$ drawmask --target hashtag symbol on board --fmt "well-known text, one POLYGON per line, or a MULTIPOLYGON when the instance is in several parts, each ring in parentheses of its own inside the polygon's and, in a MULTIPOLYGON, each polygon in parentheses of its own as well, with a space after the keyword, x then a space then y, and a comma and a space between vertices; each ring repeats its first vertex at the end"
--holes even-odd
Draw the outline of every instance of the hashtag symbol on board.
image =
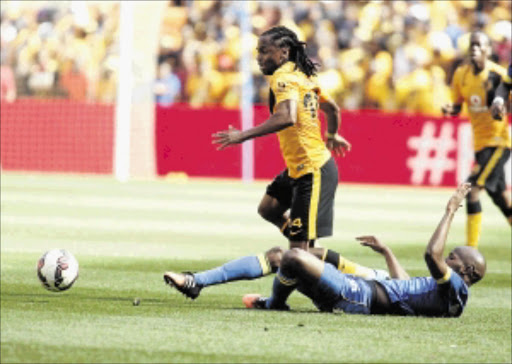
POLYGON ((420 136, 414 136, 409 138, 407 142, 408 148, 416 152, 415 156, 408 158, 406 163, 408 168, 412 171, 411 180, 412 184, 422 184, 428 172, 430 172, 429 179, 429 184, 434 185, 439 185, 442 181, 444 174, 455 170, 456 166, 455 160, 449 157, 449 153, 456 149, 456 142, 453 136, 454 127, 452 123, 443 123, 438 137, 435 136, 436 126, 433 122, 426 122, 423 126, 420 136))

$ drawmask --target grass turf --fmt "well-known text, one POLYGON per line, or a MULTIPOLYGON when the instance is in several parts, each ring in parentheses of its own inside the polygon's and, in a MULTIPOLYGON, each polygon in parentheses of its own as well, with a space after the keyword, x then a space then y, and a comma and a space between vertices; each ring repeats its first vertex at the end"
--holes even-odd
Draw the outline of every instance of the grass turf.
MULTIPOLYGON (((166 270, 200 270, 210 268, 237 257, 261 252, 272 246, 287 244, 274 228, 257 216, 256 207, 264 191, 265 183, 243 184, 234 182, 194 180, 184 183, 172 183, 168 181, 136 181, 120 184, 108 177, 2 173, 1 256, 1 362, 397 362, 511 362, 511 229, 489 199, 483 195, 484 220, 481 250, 488 259, 488 272, 484 281, 473 287, 465 313, 459 319, 440 319, 408 317, 374 317, 319 313, 307 299, 295 293, 290 300, 293 311, 288 313, 251 311, 243 308, 240 297, 249 292, 269 293, 273 277, 252 281, 243 281, 205 289, 195 302, 164 286, 161 274, 166 270), (74 253, 80 263, 80 278, 70 291, 57 294, 45 291, 36 279, 35 263, 43 252, 53 248, 65 248, 74 253), (136 296, 142 300, 138 307, 131 304, 136 296)), ((370 250, 359 246, 352 238, 361 234, 375 234, 388 243, 412 275, 426 275, 427 271, 422 256, 426 244, 441 215, 451 190, 340 185, 337 197, 334 237, 322 241, 323 245, 341 252, 350 259, 378 268, 385 268, 383 260, 370 250)), ((462 208, 455 218, 447 249, 464 243, 464 212, 462 208)))

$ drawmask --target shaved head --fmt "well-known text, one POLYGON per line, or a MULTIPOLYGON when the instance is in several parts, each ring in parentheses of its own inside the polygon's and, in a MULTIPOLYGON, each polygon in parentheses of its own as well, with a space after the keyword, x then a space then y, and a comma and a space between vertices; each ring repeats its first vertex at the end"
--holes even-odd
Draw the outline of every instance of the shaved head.
POLYGON ((459 246, 461 247, 456 247, 453 251, 460 259, 462 263, 462 267, 459 273, 463 276, 467 277, 467 283, 472 284, 476 283, 484 277, 486 270, 486 263, 485 259, 481 253, 477 250, 471 247, 467 246, 459 246))
POLYGON ((482 45, 484 45, 488 47, 490 46, 490 40, 488 36, 484 33, 480 31, 474 31, 476 32, 472 32, 470 36, 470 41, 471 43, 471 39, 478 39, 482 45))
POLYGON ((490 41, 488 37, 485 33, 478 31, 471 33, 470 37, 469 54, 471 62, 476 70, 480 70, 484 68, 486 60, 491 52, 491 45, 490 41))

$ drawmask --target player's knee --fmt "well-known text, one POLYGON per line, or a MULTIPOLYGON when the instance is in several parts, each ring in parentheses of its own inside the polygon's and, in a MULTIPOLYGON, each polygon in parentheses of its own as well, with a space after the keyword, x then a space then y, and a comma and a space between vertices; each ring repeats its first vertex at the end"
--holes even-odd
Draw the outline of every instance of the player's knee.
POLYGON ((284 253, 282 258, 281 265, 282 269, 299 269, 305 264, 306 260, 306 252, 302 249, 296 248, 292 248, 284 253))
POLYGON ((468 202, 475 202, 479 201, 479 194, 481 189, 482 188, 477 185, 473 185, 469 193, 466 198, 468 202))
POLYGON ((263 200, 262 200, 259 205, 258 208, 258 213, 263 219, 268 220, 272 218, 273 211, 270 205, 263 200))
POLYGON ((271 268, 272 272, 276 272, 279 267, 281 266, 282 260, 284 253, 284 249, 280 247, 274 247, 267 251, 265 254, 271 268))
POLYGON ((512 208, 509 200, 505 197, 504 190, 497 191, 493 191, 487 190, 488 195, 489 195, 493 202, 503 213, 506 217, 512 216, 512 208))

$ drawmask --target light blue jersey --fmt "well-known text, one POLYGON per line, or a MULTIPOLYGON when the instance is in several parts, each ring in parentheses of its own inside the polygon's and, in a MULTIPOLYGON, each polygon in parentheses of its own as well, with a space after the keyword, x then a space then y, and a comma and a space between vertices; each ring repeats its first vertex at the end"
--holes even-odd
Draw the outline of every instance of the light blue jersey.
POLYGON ((379 280, 378 282, 385 290, 395 310, 394 314, 409 315, 434 316, 439 317, 457 317, 461 315, 468 299, 469 293, 468 287, 459 275, 455 273, 450 269, 443 283, 438 283, 433 277, 416 277, 406 280, 379 280))
MULTIPOLYGON (((445 317, 457 317, 461 315, 468 299, 469 293, 468 287, 459 275, 449 269, 445 277, 438 282, 431 277, 416 277, 405 280, 392 279, 388 280, 373 280, 382 286, 388 295, 391 304, 391 308, 388 314, 445 317)), ((371 314, 375 292, 372 286, 372 282, 359 277, 341 273, 329 264, 325 264, 324 270, 318 284, 314 287, 298 287, 301 292, 311 298, 316 306, 323 311, 340 311, 353 314, 371 314)))

